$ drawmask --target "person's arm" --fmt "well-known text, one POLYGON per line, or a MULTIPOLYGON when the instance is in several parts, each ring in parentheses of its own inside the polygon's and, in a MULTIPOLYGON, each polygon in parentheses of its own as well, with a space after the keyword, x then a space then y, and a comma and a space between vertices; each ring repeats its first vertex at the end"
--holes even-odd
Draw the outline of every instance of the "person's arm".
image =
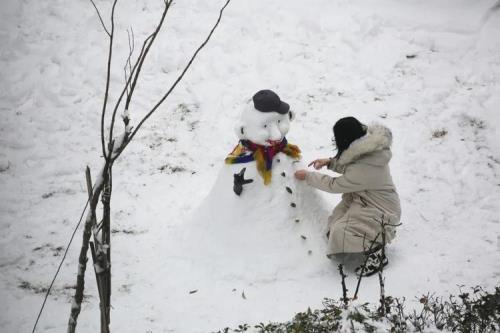
POLYGON ((348 172, 341 176, 337 177, 331 177, 327 175, 321 173, 315 172, 306 172, 305 179, 307 184, 320 190, 332 193, 345 193, 356 192, 361 191, 366 189, 366 186, 361 179, 354 179, 352 173, 348 172))
POLYGON ((328 169, 333 171, 337 173, 343 174, 345 170, 345 166, 340 166, 338 163, 338 159, 334 157, 329 159, 329 162, 327 166, 328 169))

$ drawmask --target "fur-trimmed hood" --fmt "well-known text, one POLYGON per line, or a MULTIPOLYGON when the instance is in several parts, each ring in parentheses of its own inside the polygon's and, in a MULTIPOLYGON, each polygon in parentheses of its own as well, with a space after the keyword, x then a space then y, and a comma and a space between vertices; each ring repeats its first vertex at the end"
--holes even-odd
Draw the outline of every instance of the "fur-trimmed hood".
POLYGON ((380 124, 373 123, 367 127, 367 134, 351 143, 349 147, 342 153, 338 160, 338 165, 346 165, 356 161, 368 154, 370 154, 376 151, 383 151, 385 154, 377 154, 376 158, 371 158, 369 163, 378 164, 387 164, 392 156, 390 149, 392 142, 392 134, 390 129, 380 124))

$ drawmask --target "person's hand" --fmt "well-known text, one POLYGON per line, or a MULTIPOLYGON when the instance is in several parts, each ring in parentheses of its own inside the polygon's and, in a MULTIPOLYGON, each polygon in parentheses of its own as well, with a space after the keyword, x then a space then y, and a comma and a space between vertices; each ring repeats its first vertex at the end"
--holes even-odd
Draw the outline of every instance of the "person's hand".
POLYGON ((312 166, 317 170, 318 170, 327 165, 330 163, 330 159, 317 159, 313 161, 308 165, 308 167, 312 166))
POLYGON ((294 175, 296 179, 297 179, 302 181, 306 179, 306 177, 307 171, 305 170, 297 170, 294 175))

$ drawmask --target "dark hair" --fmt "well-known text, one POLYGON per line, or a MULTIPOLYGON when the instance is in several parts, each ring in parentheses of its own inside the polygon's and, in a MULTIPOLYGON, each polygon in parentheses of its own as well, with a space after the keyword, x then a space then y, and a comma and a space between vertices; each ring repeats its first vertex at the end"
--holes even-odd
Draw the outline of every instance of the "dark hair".
POLYGON ((334 138, 337 149, 337 153, 335 158, 339 158, 342 153, 347 149, 352 142, 366 134, 366 126, 353 117, 345 117, 337 121, 333 127, 334 138))

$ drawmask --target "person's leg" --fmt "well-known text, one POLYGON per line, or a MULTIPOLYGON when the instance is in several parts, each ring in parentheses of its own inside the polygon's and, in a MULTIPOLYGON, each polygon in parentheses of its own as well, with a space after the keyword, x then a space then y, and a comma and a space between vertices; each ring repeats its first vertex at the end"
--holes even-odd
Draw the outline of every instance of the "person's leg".
POLYGON ((347 197, 343 196, 342 200, 336 205, 328 219, 328 224, 326 236, 327 238, 328 239, 332 231, 332 229, 335 223, 341 220, 341 219, 347 212, 350 206, 350 202, 347 197))

